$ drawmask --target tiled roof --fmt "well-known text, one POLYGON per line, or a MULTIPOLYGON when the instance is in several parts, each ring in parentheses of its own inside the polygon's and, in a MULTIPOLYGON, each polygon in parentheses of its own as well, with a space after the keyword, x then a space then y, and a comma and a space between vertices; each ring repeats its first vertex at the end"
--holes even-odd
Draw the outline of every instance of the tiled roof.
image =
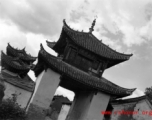
POLYGON ((68 105, 72 105, 72 102, 64 102, 61 104, 68 105))
POLYGON ((13 57, 18 57, 23 60, 28 61, 34 62, 36 59, 36 57, 31 56, 31 55, 26 53, 25 48, 24 48, 21 50, 20 50, 16 48, 17 49, 13 48, 8 42, 7 51, 7 55, 9 55, 13 57))
MULTIPOLYGON (((42 62, 44 63, 49 67, 56 70, 58 72, 63 75, 63 74, 71 78, 71 80, 74 80, 80 83, 95 89, 111 94, 121 97, 130 95, 136 89, 129 89, 123 88, 114 84, 113 83, 109 81, 104 78, 98 78, 89 74, 88 73, 81 70, 61 60, 60 58, 53 56, 45 51, 42 45, 41 46, 41 50, 39 51, 39 55, 38 57, 40 61, 41 58, 41 64, 42 62)), ((39 61, 38 63, 36 66, 38 68, 39 64, 39 61)), ((36 72, 36 67, 35 69, 35 74, 36 72)), ((41 68, 39 68, 39 69, 43 69, 41 68)))
POLYGON ((30 70, 30 66, 27 65, 23 63, 20 59, 16 58, 14 58, 5 54, 2 52, 1 53, 1 66, 7 68, 5 69, 14 70, 10 72, 12 72, 16 71, 17 72, 22 72, 23 71, 28 72, 30 70))
MULTIPOLYGON (((129 59, 132 55, 133 54, 124 54, 117 52, 97 39, 92 33, 88 32, 82 32, 76 31, 72 29, 66 24, 65 20, 64 19, 64 24, 62 30, 62 31, 61 35, 64 31, 71 39, 69 40, 71 40, 78 45, 100 56, 110 59, 115 60, 119 60, 124 61, 129 59)), ((48 46, 52 48, 55 46, 55 42, 49 42, 47 41, 48 46)), ((61 37, 58 41, 61 39, 62 39, 61 37)))
POLYGON ((53 48, 55 46, 56 42, 50 42, 46 40, 47 45, 51 48, 53 48))
POLYGON ((0 79, 5 81, 20 88, 24 89, 28 91, 33 92, 35 85, 34 80, 33 82, 29 76, 27 76, 23 79, 16 76, 12 76, 5 72, 1 72, 3 73, 0 73, 0 79))

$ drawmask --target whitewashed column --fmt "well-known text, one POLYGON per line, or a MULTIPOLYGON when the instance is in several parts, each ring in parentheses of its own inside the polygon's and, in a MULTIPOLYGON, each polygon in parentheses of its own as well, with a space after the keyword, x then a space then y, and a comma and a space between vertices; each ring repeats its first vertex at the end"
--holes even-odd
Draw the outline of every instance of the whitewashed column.
POLYGON ((75 98, 68 115, 66 120, 102 120, 104 116, 104 115, 101 114, 101 111, 106 111, 106 109, 108 105, 110 97, 111 96, 101 92, 99 92, 96 93, 95 91, 89 92, 91 91, 86 91, 84 92, 80 92, 75 94, 75 98))
POLYGON ((38 77, 36 81, 36 84, 34 93, 29 104, 27 109, 28 115, 28 120, 45 120, 46 112, 49 107, 58 86, 59 86, 60 80, 60 75, 52 70, 51 69, 47 69, 47 71, 43 71, 38 77))

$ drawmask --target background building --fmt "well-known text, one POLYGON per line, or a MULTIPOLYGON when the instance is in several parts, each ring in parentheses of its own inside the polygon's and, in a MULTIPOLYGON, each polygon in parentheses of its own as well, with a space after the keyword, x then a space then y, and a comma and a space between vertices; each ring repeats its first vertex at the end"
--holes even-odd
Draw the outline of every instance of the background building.
POLYGON ((6 49, 6 54, 2 52, 1 53, 1 69, 0 78, 3 82, 4 81, 5 86, 5 90, 4 92, 5 94, 4 99, 15 96, 17 97, 17 103, 23 107, 23 108, 26 107, 33 93, 35 84, 34 81, 26 74, 28 73, 31 68, 32 70, 33 64, 32 64, 36 59, 37 58, 30 56, 30 55, 26 53, 25 49, 20 50, 13 48, 9 43, 6 49))

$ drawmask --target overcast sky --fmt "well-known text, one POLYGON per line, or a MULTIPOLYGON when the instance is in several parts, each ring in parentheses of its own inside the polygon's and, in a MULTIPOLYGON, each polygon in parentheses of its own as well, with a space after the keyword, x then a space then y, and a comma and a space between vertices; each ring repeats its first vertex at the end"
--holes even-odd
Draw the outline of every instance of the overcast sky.
POLYGON ((40 43, 43 43, 48 51, 51 51, 46 47, 45 40, 53 41, 57 41, 60 35, 63 24, 63 19, 66 19, 68 25, 76 30, 83 31, 88 31, 96 15, 97 17, 94 34, 97 38, 107 45, 116 50, 123 53, 134 53, 130 60, 118 65, 108 69, 104 72, 103 77, 108 79, 114 83, 127 88, 138 88, 139 90, 137 93, 141 94, 140 90, 144 91, 146 87, 152 86, 152 32, 152 0, 40 0, 0 0, 0 50, 5 50, 8 42, 13 46, 21 49, 26 46, 26 51, 36 57, 40 48, 40 43))

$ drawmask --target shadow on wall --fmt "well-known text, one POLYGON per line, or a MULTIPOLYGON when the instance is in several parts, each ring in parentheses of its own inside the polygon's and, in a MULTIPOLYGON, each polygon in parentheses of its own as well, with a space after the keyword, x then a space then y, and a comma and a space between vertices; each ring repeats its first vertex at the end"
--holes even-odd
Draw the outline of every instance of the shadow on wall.
POLYGON ((4 96, 5 86, 3 81, 1 79, 0 82, 0 104, 4 96))
POLYGON ((52 101, 48 110, 47 111, 47 115, 46 116, 50 118, 52 120, 57 120, 62 107, 63 103, 70 103, 71 102, 68 98, 61 95, 57 96, 59 95, 55 96, 54 97, 52 101))

